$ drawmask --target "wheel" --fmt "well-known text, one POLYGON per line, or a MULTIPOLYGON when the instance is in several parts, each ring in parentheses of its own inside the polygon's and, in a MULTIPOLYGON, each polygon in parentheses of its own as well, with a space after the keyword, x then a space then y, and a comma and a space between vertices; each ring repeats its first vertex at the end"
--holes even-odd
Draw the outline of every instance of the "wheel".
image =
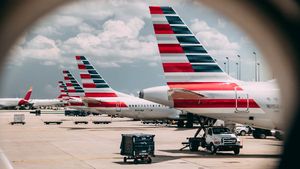
POLYGON ((123 159, 124 164, 125 163, 127 162, 127 158, 125 156, 123 159))
POLYGON ((198 151, 199 145, 198 143, 191 141, 190 142, 189 147, 190 151, 198 151))
POLYGON ((135 163, 133 164, 138 164, 138 159, 136 157, 133 162, 135 163))
POLYGON ((246 133, 243 129, 240 133, 241 136, 245 136, 246 134, 246 133))
POLYGON ((240 153, 240 148, 235 148, 234 150, 234 154, 237 155, 240 153))
POLYGON ((148 156, 147 163, 151 164, 149 163, 152 163, 152 159, 149 157, 148 156))
POLYGON ((217 149, 211 142, 210 147, 211 154, 216 154, 217 150, 217 149))
POLYGON ((178 120, 177 125, 178 128, 180 128, 184 127, 184 121, 182 120, 178 120))

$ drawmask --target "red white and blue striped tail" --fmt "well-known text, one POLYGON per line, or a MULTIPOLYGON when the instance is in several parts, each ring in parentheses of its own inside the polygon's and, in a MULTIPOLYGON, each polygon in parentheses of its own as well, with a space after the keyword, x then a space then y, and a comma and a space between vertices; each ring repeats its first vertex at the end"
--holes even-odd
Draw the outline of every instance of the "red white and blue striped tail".
POLYGON ((78 56, 74 57, 76 58, 78 64, 78 68, 80 71, 80 76, 82 80, 82 84, 85 91, 85 96, 88 97, 94 97, 98 98, 103 97, 117 97, 117 95, 116 93, 101 76, 90 62, 83 56, 78 56))
POLYGON ((64 79, 66 83, 67 92, 70 97, 77 97, 75 98, 83 97, 85 95, 84 92, 83 88, 82 88, 78 82, 71 73, 71 72, 67 70, 63 70, 64 79))
POLYGON ((180 83, 211 82, 226 82, 234 80, 230 76, 226 74, 216 62, 209 54, 202 44, 197 40, 195 36, 188 27, 176 13, 172 7, 151 6, 150 9, 151 16, 161 58, 164 72, 168 85, 176 84, 180 83))
POLYGON ((64 82, 62 81, 58 81, 59 88, 60 92, 60 95, 56 98, 63 100, 69 100, 69 96, 67 90, 67 88, 64 82))

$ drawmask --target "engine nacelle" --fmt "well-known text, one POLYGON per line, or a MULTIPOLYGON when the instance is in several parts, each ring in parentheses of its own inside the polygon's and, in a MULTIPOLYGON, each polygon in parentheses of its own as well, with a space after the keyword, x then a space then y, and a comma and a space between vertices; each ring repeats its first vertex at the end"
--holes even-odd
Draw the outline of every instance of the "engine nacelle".
POLYGON ((139 97, 143 99, 144 99, 161 104, 168 106, 173 107, 173 103, 172 99, 169 99, 169 97, 168 92, 170 88, 167 86, 157 86, 159 87, 154 87, 141 90, 139 93, 139 97))

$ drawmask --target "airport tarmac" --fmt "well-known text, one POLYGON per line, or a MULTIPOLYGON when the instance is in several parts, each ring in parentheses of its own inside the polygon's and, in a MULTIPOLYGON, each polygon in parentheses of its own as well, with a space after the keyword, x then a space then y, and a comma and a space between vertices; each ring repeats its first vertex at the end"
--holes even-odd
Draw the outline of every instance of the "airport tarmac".
POLYGON ((15 169, 31 169, 35 168, 42 169, 96 169, 141 168, 145 169, 150 168, 171 168, 212 169, 245 169, 262 168, 266 169, 275 167, 279 161, 280 155, 282 148, 282 142, 272 137, 262 140, 254 139, 250 136, 240 137, 244 146, 239 155, 233 155, 233 152, 222 152, 212 155, 204 150, 197 152, 191 152, 187 149, 180 151, 178 150, 182 147, 181 142, 185 141, 186 137, 192 137, 197 129, 179 129, 172 127, 149 125, 144 125, 139 121, 132 121, 126 118, 113 118, 111 124, 93 124, 90 120, 112 120, 108 117, 103 116, 91 117, 66 117, 62 114, 43 114, 39 117, 32 114, 21 112, 25 114, 26 125, 10 125, 9 122, 13 120, 13 112, 0 112, 0 147, 10 161, 12 165, 15 169), (140 133, 155 134, 155 143, 156 149, 152 164, 143 164, 123 163, 123 156, 120 155, 120 147, 121 135, 126 133, 140 133), (49 120, 63 120, 62 125, 46 125, 42 122, 49 120), (89 124, 82 124, 76 125, 72 122, 76 119, 85 120, 89 120, 89 124))

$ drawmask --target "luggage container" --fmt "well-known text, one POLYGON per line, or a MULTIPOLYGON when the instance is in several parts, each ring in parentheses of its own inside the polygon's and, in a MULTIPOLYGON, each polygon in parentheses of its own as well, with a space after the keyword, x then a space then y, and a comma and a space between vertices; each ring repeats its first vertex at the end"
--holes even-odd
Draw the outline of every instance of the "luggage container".
POLYGON ((20 124, 24 125, 25 123, 25 115, 23 114, 14 114, 14 121, 9 123, 12 125, 16 124, 20 124))
POLYGON ((136 165, 139 161, 144 162, 151 163, 152 161, 151 156, 154 157, 155 144, 154 143, 154 136, 156 135, 146 134, 141 133, 139 134, 122 134, 122 139, 120 147, 121 151, 121 155, 125 156, 123 160, 126 164, 128 158, 129 159, 133 159, 136 165))

